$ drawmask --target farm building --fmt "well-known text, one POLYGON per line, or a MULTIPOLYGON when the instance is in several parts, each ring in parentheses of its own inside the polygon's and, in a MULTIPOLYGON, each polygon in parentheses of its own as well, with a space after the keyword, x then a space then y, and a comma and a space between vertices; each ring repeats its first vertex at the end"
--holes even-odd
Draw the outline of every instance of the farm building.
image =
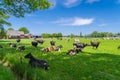
POLYGON ((32 34, 24 34, 24 32, 23 31, 13 30, 8 30, 7 33, 8 38, 32 38, 32 34))

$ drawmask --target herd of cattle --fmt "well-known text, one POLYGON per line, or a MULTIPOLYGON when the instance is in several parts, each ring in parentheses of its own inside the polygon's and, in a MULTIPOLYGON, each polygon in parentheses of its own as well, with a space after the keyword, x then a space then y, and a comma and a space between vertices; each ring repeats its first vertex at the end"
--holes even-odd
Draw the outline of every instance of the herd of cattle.
MULTIPOLYGON (((78 53, 82 52, 83 49, 88 46, 91 46, 96 49, 99 47, 100 43, 101 42, 95 42, 91 41, 90 44, 78 42, 74 42, 73 45, 73 49, 68 50, 66 53, 66 54, 70 55, 74 55, 78 53)), ((25 54, 25 58, 29 58, 30 59, 29 64, 34 67, 36 67, 34 66, 45 68, 43 69, 48 70, 49 66, 47 62, 48 61, 37 59, 30 53, 29 52, 26 56, 25 54)), ((46 48, 42 48, 41 51, 46 52, 56 51, 60 51, 62 47, 63 49, 63 46, 61 45, 55 47, 55 41, 51 40, 53 41, 50 41, 50 45, 52 46, 46 48)), ((9 46, 13 48, 16 48, 16 50, 23 51, 25 50, 25 46, 21 46, 17 47, 17 44, 13 43, 9 43, 9 46)), ((42 44, 46 41, 42 40, 34 40, 36 41, 32 41, 31 44, 33 47, 37 47, 39 43, 40 44, 42 44)), ((21 39, 17 39, 16 42, 19 43, 21 42, 21 39)), ((0 48, 3 48, 2 44, 1 46, 0 44, 0 48)), ((120 49, 120 46, 118 46, 118 49, 120 49)))

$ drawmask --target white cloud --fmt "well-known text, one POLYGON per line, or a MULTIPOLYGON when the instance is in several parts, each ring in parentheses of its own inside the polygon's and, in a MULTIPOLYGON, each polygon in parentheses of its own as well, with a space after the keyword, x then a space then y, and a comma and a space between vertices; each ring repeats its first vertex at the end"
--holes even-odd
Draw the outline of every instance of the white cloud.
POLYGON ((97 26, 104 27, 102 26, 106 26, 108 25, 104 23, 97 26))
MULTIPOLYGON (((56 5, 61 4, 68 8, 76 6, 82 3, 84 3, 84 1, 86 1, 85 2, 90 4, 95 2, 99 2, 101 0, 50 0, 49 1, 54 4, 51 8, 54 8, 56 5)), ((119 1, 120 3, 120 0, 118 0, 119 1)))
POLYGON ((118 3, 120 3, 120 0, 118 0, 118 3))
POLYGON ((65 0, 65 2, 63 4, 67 7, 71 7, 76 5, 82 0, 65 0))
POLYGON ((101 0, 86 0, 86 3, 90 3, 99 2, 101 0))
POLYGON ((73 17, 75 18, 66 19, 62 19, 52 22, 57 24, 64 25, 75 26, 88 25, 93 23, 94 19, 95 18, 89 18, 83 19, 85 18, 73 17))
POLYGON ((81 3, 80 2, 83 0, 49 0, 50 2, 54 4, 54 8, 57 4, 61 3, 60 4, 64 5, 64 6, 69 8, 77 5, 81 3))

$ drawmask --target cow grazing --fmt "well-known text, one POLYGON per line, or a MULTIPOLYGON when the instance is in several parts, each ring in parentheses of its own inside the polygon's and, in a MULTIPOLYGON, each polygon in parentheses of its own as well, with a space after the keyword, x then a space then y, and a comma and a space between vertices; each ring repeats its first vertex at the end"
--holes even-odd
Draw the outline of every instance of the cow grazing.
POLYGON ((17 45, 13 43, 9 43, 9 46, 15 48, 17 47, 17 45))
POLYGON ((20 43, 21 39, 17 39, 16 42, 19 43, 20 43))
POLYGON ((40 67, 46 69, 44 70, 48 70, 49 66, 47 62, 48 61, 36 59, 31 53, 27 53, 29 54, 25 55, 25 58, 29 58, 30 59, 29 64, 34 67, 40 67))
POLYGON ((0 44, 0 48, 3 48, 2 44, 1 46, 0 44))
POLYGON ((23 51, 25 50, 25 46, 21 46, 16 49, 16 50, 23 51))
POLYGON ((50 41, 51 46, 55 46, 55 41, 50 41))
POLYGON ((118 46, 118 49, 120 49, 120 46, 118 46))
POLYGON ((94 49, 94 47, 97 49, 100 43, 101 42, 95 42, 91 41, 90 44, 91 42, 91 47, 92 45, 94 49))
POLYGON ((55 51, 60 51, 63 46, 62 45, 58 45, 60 46, 55 47, 55 51))
POLYGON ((83 48, 89 45, 85 43, 73 43, 74 48, 83 48))
POLYGON ((38 43, 39 42, 35 42, 33 41, 31 42, 32 46, 37 47, 38 43))
POLYGON ((83 49, 87 46, 89 46, 89 44, 83 43, 73 43, 74 49, 77 49, 81 51, 81 53, 83 49))
POLYGON ((37 40, 38 43, 42 44, 46 41, 43 40, 37 40))

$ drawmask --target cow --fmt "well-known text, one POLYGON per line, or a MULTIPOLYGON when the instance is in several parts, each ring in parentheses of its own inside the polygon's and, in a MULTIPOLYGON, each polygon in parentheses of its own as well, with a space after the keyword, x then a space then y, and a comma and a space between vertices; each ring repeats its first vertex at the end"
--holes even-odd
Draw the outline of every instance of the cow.
POLYGON ((48 52, 54 51, 54 47, 52 45, 51 47, 43 48, 42 47, 41 51, 48 52))
POLYGON ((33 41, 31 42, 32 46, 37 47, 38 43, 38 42, 33 41))
POLYGON ((21 39, 19 38, 15 41, 18 43, 20 43, 21 39))
POLYGON ((17 47, 17 45, 13 43, 9 43, 9 46, 15 48, 17 47))
POLYGON ((55 46, 55 41, 50 41, 51 46, 55 46))
POLYGON ((1 46, 0 44, 0 48, 3 48, 2 44, 1 46))
POLYGON ((43 40, 37 40, 38 43, 42 44, 46 41, 43 40))
POLYGON ((47 61, 43 60, 37 59, 30 53, 29 52, 26 56, 25 54, 25 58, 29 58, 30 59, 29 64, 34 67, 40 67, 46 69, 44 70, 48 70, 49 66, 47 61))
POLYGON ((62 45, 58 45, 60 46, 55 47, 55 51, 60 51, 63 46, 62 45))
POLYGON ((73 43, 74 48, 83 48, 89 45, 85 43, 73 43))
POLYGON ((94 49, 94 47, 97 49, 100 43, 101 42, 95 42, 91 41, 90 44, 91 42, 91 47, 92 45, 94 49))
POLYGON ((79 39, 74 39, 74 43, 76 43, 80 42, 79 39))
POLYGON ((25 46, 21 46, 16 49, 16 50, 23 51, 25 50, 25 46))
POLYGON ((71 49, 69 50, 68 50, 66 54, 70 55, 74 55, 80 52, 82 52, 82 50, 80 49, 71 49))

